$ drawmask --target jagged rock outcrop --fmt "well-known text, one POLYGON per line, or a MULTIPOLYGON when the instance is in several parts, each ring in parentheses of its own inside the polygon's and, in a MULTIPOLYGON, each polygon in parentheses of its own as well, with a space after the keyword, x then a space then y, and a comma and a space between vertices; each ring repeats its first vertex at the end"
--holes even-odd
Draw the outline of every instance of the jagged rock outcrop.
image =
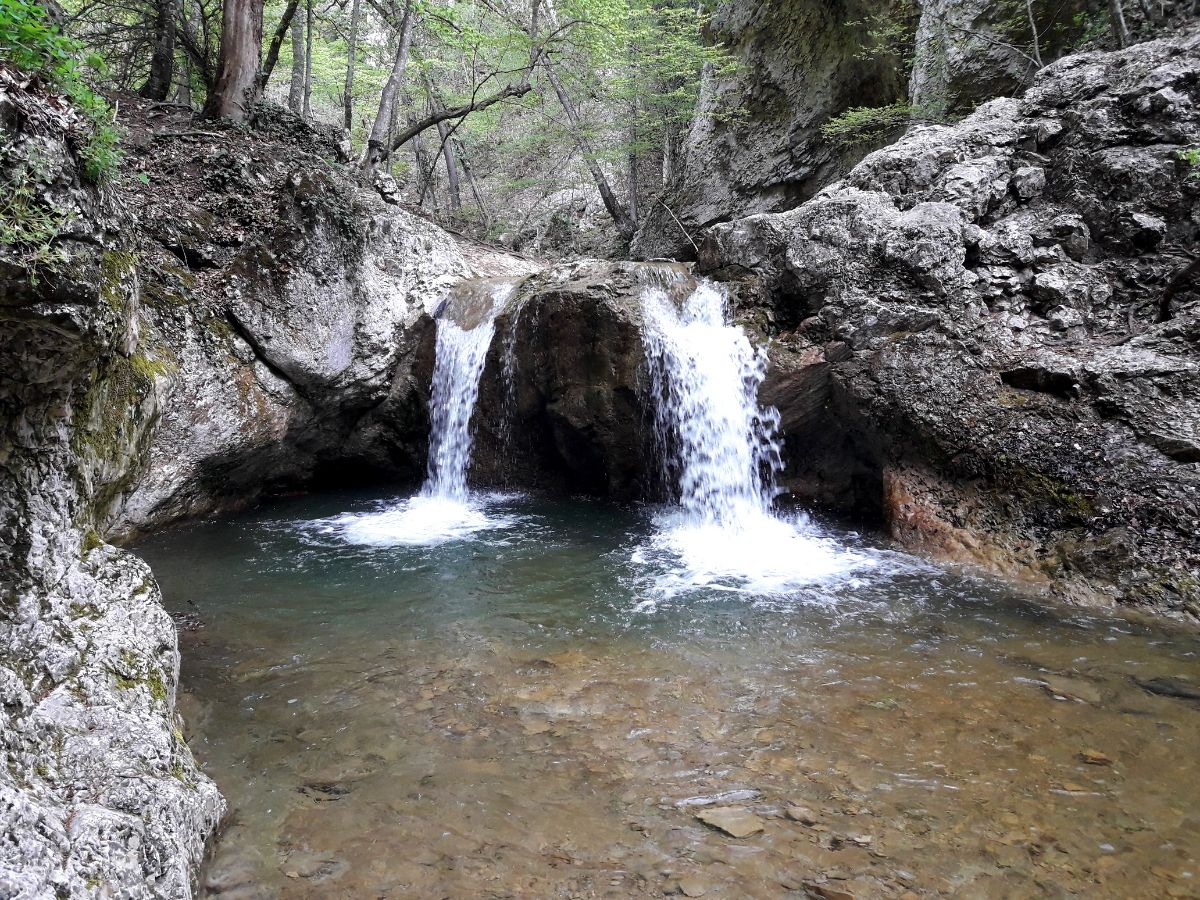
POLYGON ((758 297, 792 362, 776 368, 768 391, 790 419, 790 484, 803 499, 838 505, 878 498, 879 512, 904 544, 1054 585, 1077 600, 1109 600, 1200 616, 1200 469, 1200 285, 1186 275, 1200 236, 1200 181, 1180 151, 1200 143, 1200 34, 1193 30, 1118 52, 1070 56, 1042 71, 1023 100, 992 100, 958 125, 915 128, 900 143, 868 156, 848 176, 793 212, 751 217, 714 228, 702 255, 704 269, 741 282, 743 296, 758 297))
POLYGON ((162 410, 142 474, 114 505, 109 532, 124 537, 184 516, 249 503, 265 491, 301 486, 316 477, 360 477, 363 458, 397 478, 418 479, 422 467, 427 418, 411 370, 432 310, 448 286, 472 271, 455 241, 441 230, 354 183, 318 142, 309 125, 280 110, 260 131, 235 133, 214 122, 198 132, 163 119, 162 111, 130 107, 132 166, 142 169, 145 183, 130 188, 140 227, 138 257, 147 295, 139 324, 162 410), (401 396, 407 429, 382 456, 358 430, 364 416, 390 396, 401 396))
POLYGON ((114 498, 137 476, 158 406, 153 384, 155 365, 143 352, 137 322, 142 291, 127 238, 129 224, 110 193, 83 183, 73 140, 84 128, 69 106, 0 68, 0 191, 20 202, 6 211, 18 238, 0 249, 0 757, 0 896, 19 898, 104 896, 178 898, 191 896, 191 877, 224 807, 215 785, 198 771, 174 710, 179 661, 174 626, 159 603, 158 587, 145 563, 103 541, 98 534, 114 498), (48 244, 40 224, 53 220, 60 236, 48 244))
POLYGON ((648 210, 631 248, 636 258, 694 259, 695 250, 688 235, 717 222, 754 213, 785 210, 798 205, 844 172, 848 161, 842 151, 821 137, 820 126, 852 106, 886 105, 905 95, 907 72, 889 55, 866 59, 860 51, 867 44, 868 20, 880 7, 866 0, 838 0, 835 4, 811 0, 735 0, 720 6, 712 20, 712 39, 728 44, 739 66, 731 75, 707 76, 690 133, 685 137, 664 201, 648 210))
MULTIPOLYGON (((922 0, 915 38, 908 99, 925 118, 964 115, 980 103, 998 97, 1019 95, 1030 83, 1041 64, 1048 64, 1087 45, 1088 50, 1114 45, 1109 7, 1084 0, 1018 5, 989 0, 922 0)), ((1153 33, 1168 35, 1196 11, 1191 3, 1164 0, 1155 4, 1124 4, 1124 14, 1130 33, 1146 37, 1153 33)))

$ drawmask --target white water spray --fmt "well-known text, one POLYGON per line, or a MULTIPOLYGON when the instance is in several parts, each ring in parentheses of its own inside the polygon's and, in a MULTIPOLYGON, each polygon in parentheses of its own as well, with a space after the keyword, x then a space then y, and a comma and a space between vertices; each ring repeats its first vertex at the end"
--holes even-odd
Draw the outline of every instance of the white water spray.
POLYGON ((784 591, 849 571, 865 561, 860 555, 843 550, 817 532, 805 518, 784 519, 772 513, 776 475, 782 466, 776 409, 759 407, 757 395, 768 365, 765 350, 753 346, 740 328, 727 324, 726 295, 711 283, 702 283, 679 307, 662 289, 648 288, 642 296, 646 325, 644 338, 654 403, 656 434, 667 478, 678 487, 679 507, 659 517, 658 529, 648 548, 635 556, 637 563, 657 561, 666 571, 654 581, 659 593, 669 595, 703 587, 764 593, 784 591))
POLYGON ((780 467, 777 410, 759 408, 756 395, 766 372, 766 352, 753 346, 741 330, 725 323, 725 296, 710 284, 701 284, 679 310, 663 291, 647 290, 643 302, 647 323, 645 341, 655 404, 656 431, 669 473, 677 474, 681 507, 696 521, 733 527, 767 512, 774 493, 774 474, 780 467))

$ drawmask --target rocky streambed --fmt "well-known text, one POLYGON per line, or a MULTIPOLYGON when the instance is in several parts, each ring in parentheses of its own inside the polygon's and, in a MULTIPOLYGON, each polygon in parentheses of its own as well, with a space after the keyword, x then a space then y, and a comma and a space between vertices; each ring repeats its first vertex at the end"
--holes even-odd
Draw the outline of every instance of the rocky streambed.
POLYGON ((413 534, 388 531, 397 498, 340 494, 299 500, 156 537, 137 547, 158 572, 168 607, 196 625, 183 633, 182 705, 193 746, 232 804, 229 820, 203 873, 203 896, 228 898, 499 895, 825 897, 1008 896, 1194 897, 1200 842, 1197 696, 1176 689, 1200 683, 1200 644, 1195 637, 1030 602, 1001 584, 950 572, 832 527, 808 531, 810 581, 785 592, 676 581, 671 560, 654 552, 658 509, 499 496, 483 501, 489 523, 465 540, 424 547, 413 534))

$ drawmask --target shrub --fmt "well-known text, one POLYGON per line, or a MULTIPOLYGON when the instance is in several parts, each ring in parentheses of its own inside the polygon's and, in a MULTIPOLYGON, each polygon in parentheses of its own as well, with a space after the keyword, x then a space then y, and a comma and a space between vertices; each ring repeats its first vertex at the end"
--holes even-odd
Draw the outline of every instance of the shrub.
MULTIPOLYGON (((44 7, 38 0, 0 0, 0 57, 26 73, 40 75, 69 98, 90 124, 90 135, 80 150, 85 176, 95 183, 105 182, 113 176, 119 167, 121 157, 119 146, 122 135, 113 120, 113 114, 107 103, 84 82, 78 61, 83 49, 50 20, 44 7)), ((99 67, 99 58, 88 58, 89 64, 99 67)))
POLYGON ((825 123, 820 129, 824 137, 834 143, 849 147, 865 144, 880 144, 899 130, 913 123, 930 120, 924 108, 901 103, 895 103, 885 107, 860 107, 851 109, 825 123))
POLYGON ((1192 179, 1200 179, 1200 147, 1195 147, 1182 150, 1178 152, 1178 156, 1191 170, 1188 177, 1192 179))

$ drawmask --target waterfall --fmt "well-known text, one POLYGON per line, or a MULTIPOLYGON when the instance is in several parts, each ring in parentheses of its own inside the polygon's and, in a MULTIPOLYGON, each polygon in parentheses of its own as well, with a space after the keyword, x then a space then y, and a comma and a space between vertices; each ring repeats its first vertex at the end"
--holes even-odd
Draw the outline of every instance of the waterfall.
POLYGON ((646 319, 645 342, 655 405, 656 434, 668 476, 677 475, 681 506, 693 520, 730 526, 767 513, 775 493, 774 476, 781 466, 777 410, 760 408, 756 396, 766 372, 766 352, 754 347, 739 328, 726 324, 726 296, 711 284, 701 283, 679 310, 664 291, 648 289, 642 299, 646 319))
POLYGON ((650 543, 634 552, 634 562, 652 574, 652 598, 679 594, 702 588, 772 594, 788 592, 860 567, 867 559, 830 541, 803 514, 787 517, 774 513, 775 479, 782 466, 778 411, 759 406, 757 395, 767 371, 767 352, 752 345, 741 329, 727 322, 727 296, 714 284, 703 282, 681 302, 653 284, 643 291, 644 344, 649 372, 656 438, 665 476, 678 492, 678 505, 659 514, 650 543))
POLYGON ((437 317, 436 354, 430 405, 431 429, 426 481, 417 496, 389 503, 367 513, 344 514, 320 523, 320 527, 337 534, 349 543, 380 547, 423 545, 429 546, 466 538, 480 531, 511 527, 516 519, 489 509, 489 498, 472 495, 467 483, 472 447, 471 419, 479 396, 481 379, 494 334, 496 318, 514 292, 517 282, 495 279, 477 279, 460 283, 442 306, 437 317))
POLYGON ((478 397, 481 377, 495 330, 495 318, 515 289, 515 282, 467 283, 474 287, 483 287, 482 296, 477 290, 461 289, 456 299, 467 298, 466 309, 449 304, 437 324, 436 356, 430 407, 431 417, 430 449, 423 495, 465 502, 468 496, 467 477, 473 441, 470 427, 471 419, 478 397))

